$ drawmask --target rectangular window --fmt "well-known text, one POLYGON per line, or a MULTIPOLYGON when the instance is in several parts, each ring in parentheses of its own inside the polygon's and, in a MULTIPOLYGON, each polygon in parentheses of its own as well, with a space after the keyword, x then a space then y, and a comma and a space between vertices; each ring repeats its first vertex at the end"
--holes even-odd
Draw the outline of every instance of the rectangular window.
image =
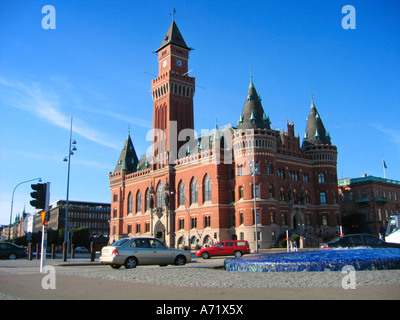
POLYGON ((255 190, 255 194, 256 198, 259 198, 259 185, 252 185, 252 198, 254 198, 254 188, 255 190))
POLYGON ((197 228, 197 218, 192 218, 191 221, 192 226, 190 227, 194 228, 197 228))
POLYGON ((239 187, 239 199, 242 199, 243 197, 243 187, 239 187))
POLYGON ((210 216, 206 216, 205 219, 205 227, 210 227, 211 225, 211 217, 210 216))
POLYGON ((320 203, 323 204, 327 203, 326 194, 325 192, 321 192, 320 195, 320 203))

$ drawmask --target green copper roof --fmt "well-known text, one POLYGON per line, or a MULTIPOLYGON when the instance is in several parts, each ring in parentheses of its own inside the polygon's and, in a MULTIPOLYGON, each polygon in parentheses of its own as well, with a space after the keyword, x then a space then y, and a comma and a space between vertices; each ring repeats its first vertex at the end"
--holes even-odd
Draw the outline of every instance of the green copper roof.
POLYGON ((331 138, 329 134, 326 130, 314 102, 314 100, 312 97, 312 101, 309 115, 307 119, 307 124, 303 142, 303 146, 316 145, 331 145, 331 138))
POLYGON ((174 20, 172 22, 167 32, 159 49, 155 50, 155 52, 157 52, 161 50, 168 45, 171 44, 175 45, 188 50, 191 50, 191 48, 187 46, 174 20))
POLYGON ((132 173, 137 171, 139 162, 131 139, 130 134, 128 134, 128 136, 126 140, 123 148, 120 155, 116 166, 114 170, 114 173, 120 172, 125 169, 127 173, 132 173))
POLYGON ((238 129, 257 129, 257 128, 270 130, 270 122, 269 118, 267 118, 261 103, 261 100, 257 92, 251 75, 248 91, 243 109, 238 122, 238 129))

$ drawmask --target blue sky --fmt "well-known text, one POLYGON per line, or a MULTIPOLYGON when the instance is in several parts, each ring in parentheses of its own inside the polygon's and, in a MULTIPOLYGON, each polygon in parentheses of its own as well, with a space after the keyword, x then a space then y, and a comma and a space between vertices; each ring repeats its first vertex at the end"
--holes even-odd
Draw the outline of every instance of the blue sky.
MULTIPOLYGON (((12 190, 19 182, 39 177, 51 183, 51 202, 66 198, 67 164, 62 161, 68 150, 70 116, 74 117, 73 138, 77 140, 77 150, 71 161, 70 200, 110 202, 108 173, 113 171, 130 126, 132 139, 138 156, 144 154, 151 143, 145 138, 152 125, 151 81, 158 72, 157 56, 153 52, 160 45, 171 22, 170 12, 176 7, 175 20, 187 44, 195 49, 190 54, 189 69, 197 84, 194 105, 196 131, 214 128, 216 118, 219 124, 237 123, 247 94, 250 65, 253 71, 254 83, 263 100, 263 106, 274 127, 285 129, 287 121, 295 122, 295 132, 303 137, 311 101, 310 90, 314 91, 314 101, 339 153, 338 177, 359 177, 364 173, 383 177, 382 158, 387 162, 387 178, 400 180, 400 20, 400 1, 343 0, 307 1, 230 1, 102 0, 0 0, 0 225, 9 223, 12 190), (349 4, 356 8, 356 30, 342 29, 342 7, 349 4), (53 5, 56 11, 56 29, 42 29, 42 7, 46 5, 53 5)), ((30 204, 30 182, 18 187, 15 192, 13 216, 23 211, 34 212, 30 204)))

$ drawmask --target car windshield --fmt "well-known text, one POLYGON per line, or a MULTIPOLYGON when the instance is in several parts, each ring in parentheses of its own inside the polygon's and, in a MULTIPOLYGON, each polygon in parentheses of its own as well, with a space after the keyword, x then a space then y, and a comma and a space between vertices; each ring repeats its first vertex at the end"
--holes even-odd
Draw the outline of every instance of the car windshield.
POLYGON ((122 239, 120 240, 119 240, 113 243, 112 246, 120 246, 126 243, 129 239, 122 239))
POLYGON ((337 243, 340 239, 341 241, 342 237, 338 237, 336 238, 335 238, 332 240, 327 243, 337 243))
POLYGON ((387 226, 386 236, 387 236, 399 229, 398 224, 396 220, 396 216, 391 216, 387 226))

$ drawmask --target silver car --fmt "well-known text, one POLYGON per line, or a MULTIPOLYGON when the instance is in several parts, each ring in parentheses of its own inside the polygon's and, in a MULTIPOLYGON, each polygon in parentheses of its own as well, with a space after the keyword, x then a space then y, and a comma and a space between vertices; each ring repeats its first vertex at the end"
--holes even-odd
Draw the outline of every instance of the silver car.
POLYGON ((119 269, 123 264, 127 269, 134 268, 138 265, 156 265, 165 266, 169 264, 179 265, 183 265, 191 261, 190 253, 181 250, 169 248, 163 243, 157 239, 151 238, 139 237, 141 238, 122 239, 115 242, 111 245, 103 248, 99 260, 102 264, 111 265, 112 268, 119 269))

